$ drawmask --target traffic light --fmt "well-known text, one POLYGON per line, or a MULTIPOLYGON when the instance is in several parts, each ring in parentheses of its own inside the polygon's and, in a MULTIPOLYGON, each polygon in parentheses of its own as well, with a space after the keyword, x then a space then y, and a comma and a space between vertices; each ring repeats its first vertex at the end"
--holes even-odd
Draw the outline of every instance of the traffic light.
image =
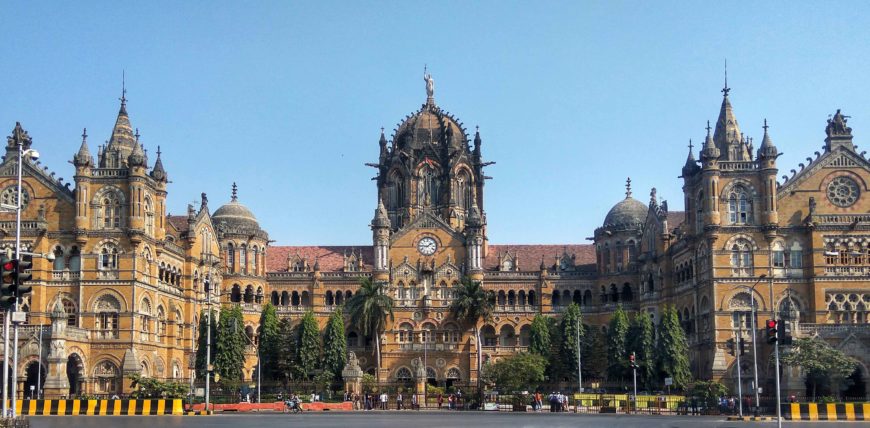
POLYGON ((13 260, 16 266, 15 277, 16 288, 18 297, 22 296, 31 292, 32 290, 32 286, 26 283, 32 279, 32 275, 31 271, 32 267, 32 261, 24 259, 19 260, 13 260))
POLYGON ((736 355, 735 352, 735 342, 733 338, 731 338, 726 340, 726 347, 727 353, 733 356, 736 355))
POLYGON ((745 344, 746 346, 746 343, 744 339, 742 337, 739 341, 739 351, 741 356, 745 355, 746 351, 745 344))
POLYGON ((16 298, 15 291, 15 264, 5 255, 0 257, 0 308, 6 309, 13 306, 16 298))
POLYGON ((768 319, 766 322, 767 339, 768 343, 773 344, 778 341, 778 324, 777 320, 772 319, 768 319))
POLYGON ((638 365, 636 361, 636 357, 634 352, 632 352, 629 357, 629 360, 631 368, 635 369, 639 366, 638 365))

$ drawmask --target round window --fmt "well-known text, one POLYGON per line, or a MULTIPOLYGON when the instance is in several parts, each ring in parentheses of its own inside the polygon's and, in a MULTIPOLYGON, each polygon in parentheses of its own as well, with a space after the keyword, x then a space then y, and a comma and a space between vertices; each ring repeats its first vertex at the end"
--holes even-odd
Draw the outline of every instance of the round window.
POLYGON ((830 202, 839 207, 848 207, 854 204, 859 197, 860 192, 858 184, 851 178, 845 176, 841 176, 832 180, 828 186, 827 191, 827 196, 830 202))
MULTIPOLYGON (((17 186, 9 186, 0 193, 0 203, 9 206, 13 206, 13 207, 17 205, 17 186)), ((30 197, 27 189, 22 187, 22 210, 26 209, 27 205, 30 201, 30 197)))

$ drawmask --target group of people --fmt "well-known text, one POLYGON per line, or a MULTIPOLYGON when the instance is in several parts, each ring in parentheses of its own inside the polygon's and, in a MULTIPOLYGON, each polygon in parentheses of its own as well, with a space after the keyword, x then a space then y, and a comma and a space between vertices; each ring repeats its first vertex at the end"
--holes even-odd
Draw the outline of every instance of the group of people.
MULTIPOLYGON (((739 411, 740 402, 739 404, 739 398, 734 396, 721 396, 719 399, 719 404, 720 412, 724 414, 737 414, 739 411)), ((745 412, 752 408, 752 401, 748 395, 743 398, 743 408, 745 412)))
MULTIPOLYGON (((568 396, 559 392, 552 392, 547 396, 547 400, 550 406, 550 412, 567 412, 569 408, 569 403, 568 396)), ((539 412, 542 411, 543 405, 543 399, 542 395, 539 391, 535 393, 533 406, 534 410, 539 412)))
MULTIPOLYGON (((362 410, 366 411, 395 409, 396 410, 420 410, 420 399, 417 394, 404 394, 400 392, 395 395, 394 407, 389 406, 391 399, 389 394, 385 392, 378 394, 371 393, 362 395, 350 392, 345 392, 344 397, 344 401, 353 402, 353 410, 362 410)), ((438 410, 442 409, 446 403, 448 410, 459 410, 462 394, 458 389, 456 393, 452 393, 446 396, 439 393, 436 399, 438 410)))

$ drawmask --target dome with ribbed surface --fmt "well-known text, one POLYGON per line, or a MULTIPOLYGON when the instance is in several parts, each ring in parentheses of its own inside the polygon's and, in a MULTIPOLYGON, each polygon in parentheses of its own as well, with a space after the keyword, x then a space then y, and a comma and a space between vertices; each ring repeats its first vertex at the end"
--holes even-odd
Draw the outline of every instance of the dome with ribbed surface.
POLYGON ((613 206, 606 216, 604 222, 603 226, 629 226, 642 224, 645 220, 648 210, 648 206, 638 200, 631 197, 631 181, 629 177, 626 182, 626 198, 613 206))
POLYGON ((231 201, 218 208, 212 215, 213 221, 218 225, 222 224, 230 228, 237 229, 259 229, 259 225, 257 220, 253 213, 245 206, 238 202, 237 193, 237 187, 234 182, 231 201))

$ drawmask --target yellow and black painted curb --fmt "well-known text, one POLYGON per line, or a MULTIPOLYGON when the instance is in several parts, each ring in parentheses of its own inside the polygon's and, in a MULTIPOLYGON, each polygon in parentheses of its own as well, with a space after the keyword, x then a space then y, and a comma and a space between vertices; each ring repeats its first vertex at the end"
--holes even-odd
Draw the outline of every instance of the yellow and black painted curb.
POLYGON ((186 411, 185 410, 184 415, 192 416, 199 415, 211 415, 215 412, 212 410, 198 410, 196 411, 186 411))
POLYGON ((870 403, 789 403, 782 405, 782 414, 785 419, 794 420, 813 421, 820 420, 861 421, 870 420, 870 403))
POLYGON ((110 400, 106 399, 94 400, 57 400, 48 399, 44 400, 23 400, 16 403, 16 413, 23 416, 59 415, 185 415, 183 399, 142 399, 110 400))
POLYGON ((775 421, 776 419, 775 417, 765 416, 742 416, 744 417, 736 416, 730 416, 726 419, 729 421, 775 421))

